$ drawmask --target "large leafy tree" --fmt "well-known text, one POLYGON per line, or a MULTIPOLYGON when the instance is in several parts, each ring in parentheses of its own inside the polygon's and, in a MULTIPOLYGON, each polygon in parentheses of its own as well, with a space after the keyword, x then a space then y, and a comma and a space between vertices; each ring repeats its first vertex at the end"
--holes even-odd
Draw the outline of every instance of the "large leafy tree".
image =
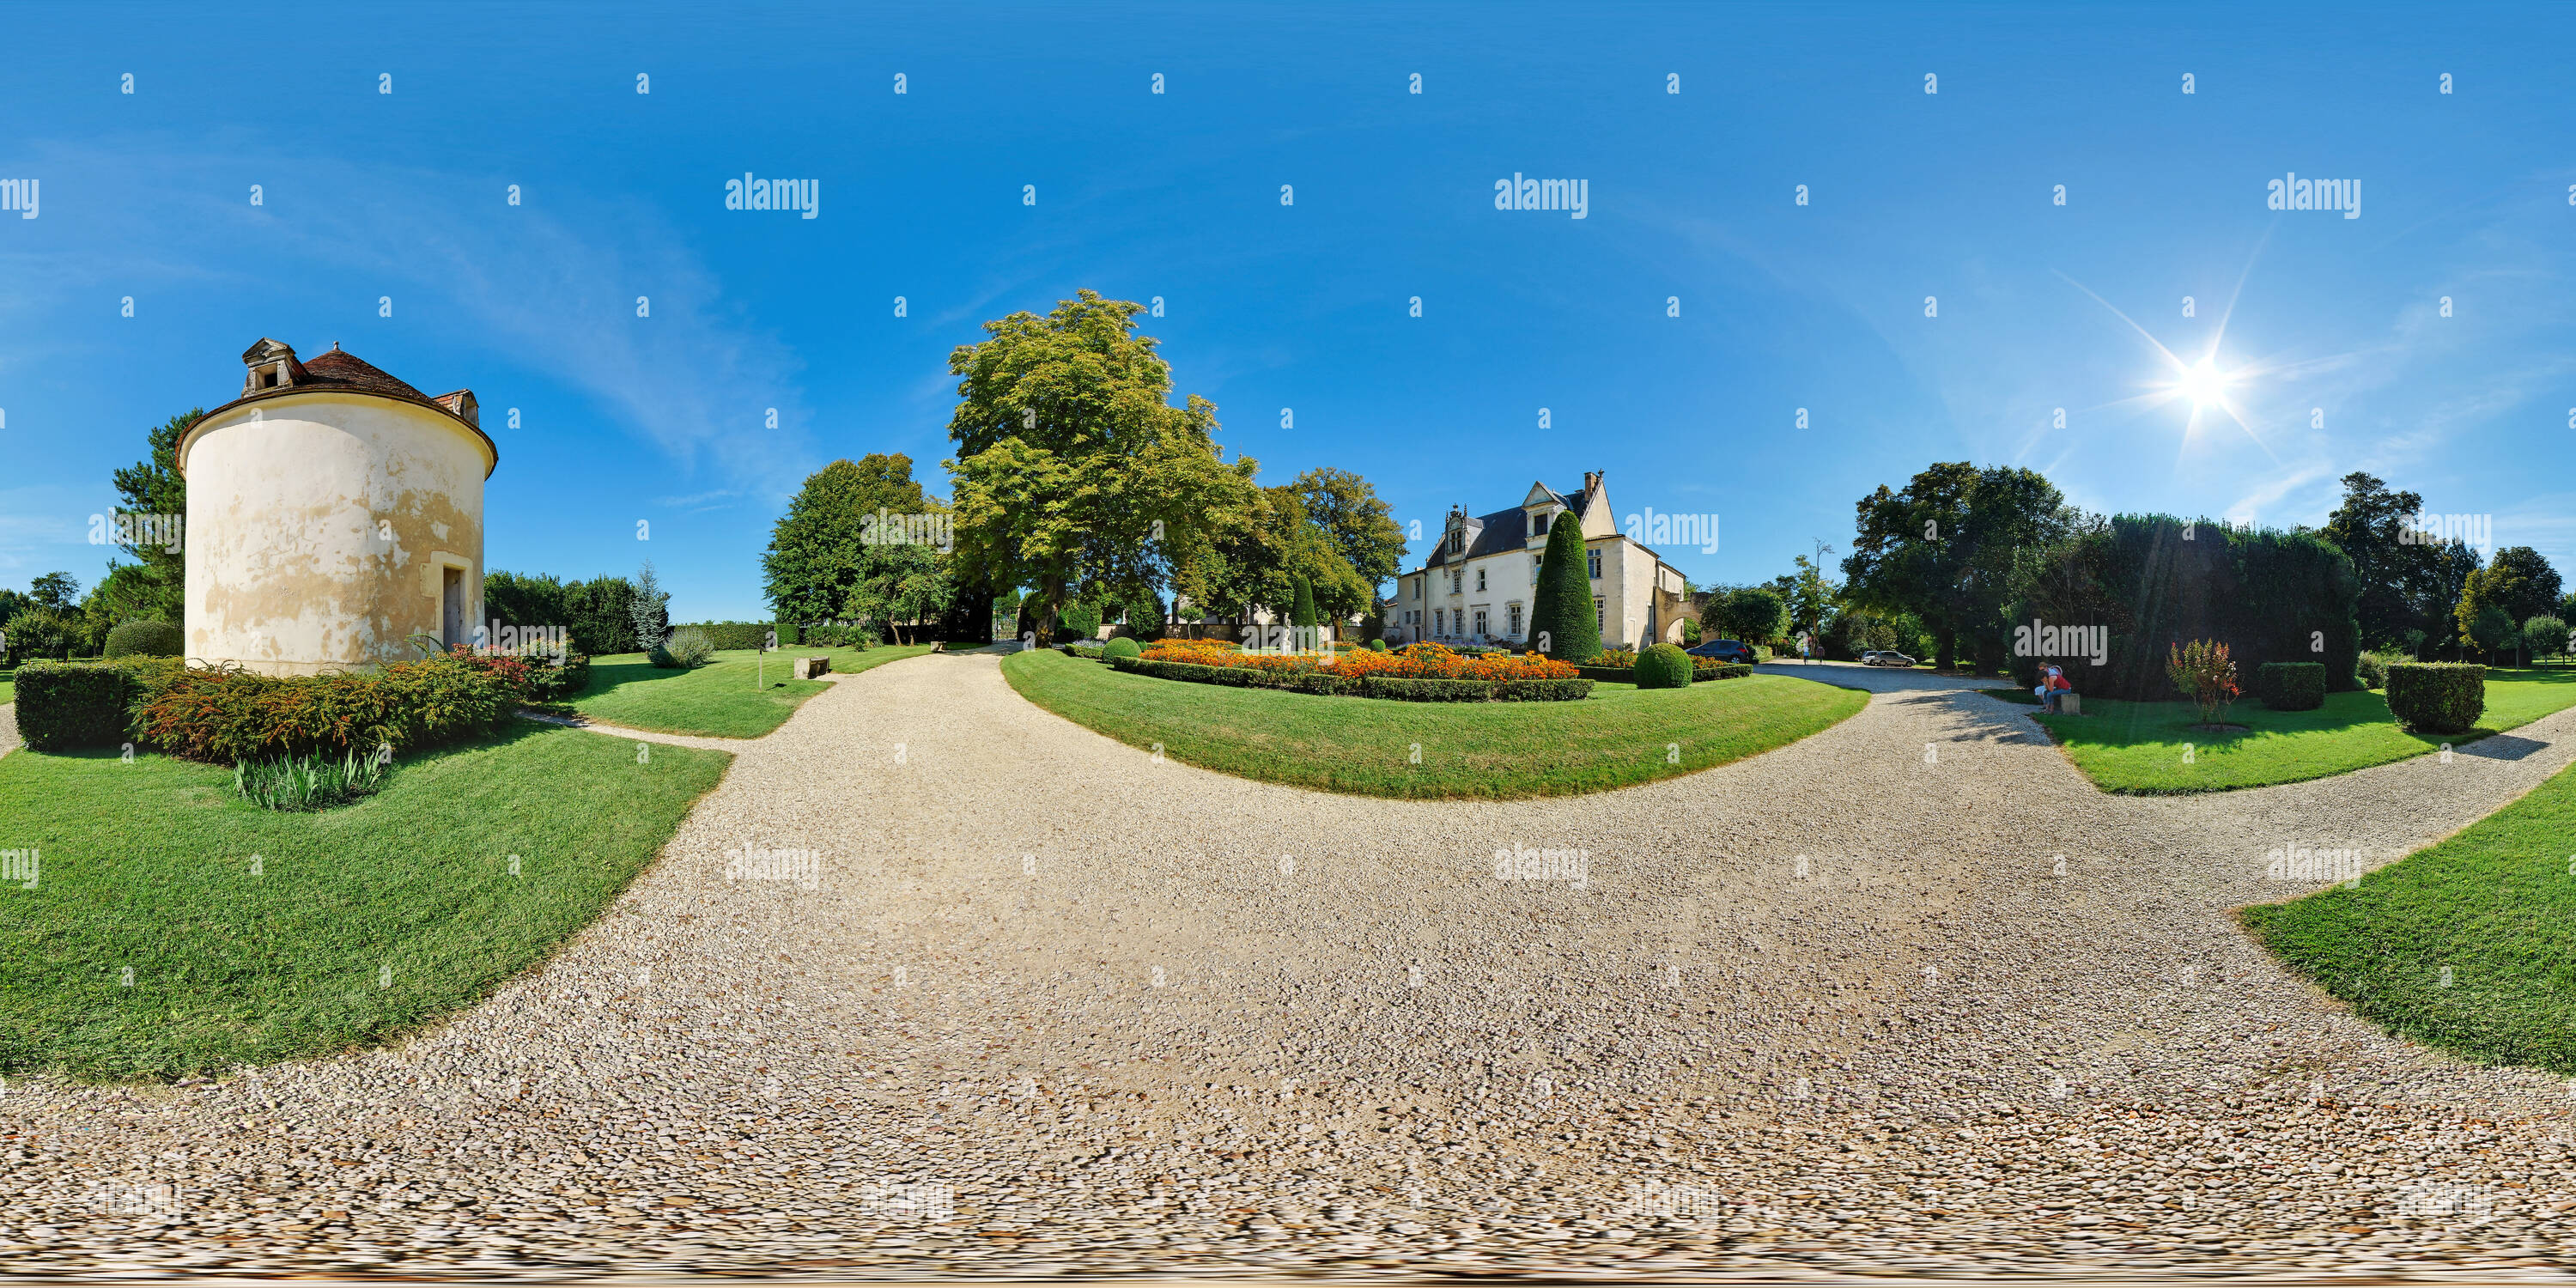
POLYGON ((1255 461, 1221 461, 1214 405, 1195 395, 1173 407, 1170 367, 1133 322, 1144 306, 1084 290, 1045 316, 1022 312, 985 324, 986 341, 956 348, 949 361, 961 398, 950 423, 959 574, 983 586, 1029 586, 1026 614, 1034 630, 1049 636, 1068 598, 1089 588, 1168 584, 1200 603, 1204 570, 1217 536, 1242 521, 1254 494, 1255 461))
POLYGON ((869 454, 856 461, 838 459, 809 476, 776 525, 762 561, 765 593, 779 621, 802 623, 819 622, 858 612, 848 605, 861 582, 876 583, 865 598, 881 607, 904 595, 888 596, 889 587, 919 578, 922 552, 935 548, 888 543, 878 539, 886 525, 868 522, 876 515, 921 515, 939 512, 912 476, 912 461, 904 454, 869 454))
POLYGON ((1406 546, 1402 530, 1391 515, 1391 510, 1365 478, 1351 471, 1328 467, 1311 470, 1299 476, 1294 487, 1307 515, 1372 592, 1394 578, 1406 546))
POLYGON ((29 594, 38 606, 59 613, 70 610, 80 592, 80 582, 67 572, 58 571, 42 575, 32 580, 29 594))
POLYGON ((2467 572, 2475 567, 2475 555, 2457 544, 2406 540, 2407 530, 2423 507, 2418 493, 2391 491, 2381 479, 2358 470, 2341 478, 2345 496, 2322 530, 2352 561, 2360 593, 2356 614, 2363 640, 2374 647, 2402 641, 2419 632, 2446 638, 2467 572))
POLYGON ((1239 521, 1216 535, 1202 564, 1201 594, 1192 601, 1224 616, 1268 608, 1277 619, 1293 615, 1298 579, 1305 579, 1318 612, 1340 620, 1369 610, 1375 600, 1371 588, 1344 558, 1324 530, 1309 519, 1297 487, 1255 488, 1239 521))
POLYGON ((1728 636, 1750 644, 1763 644, 1783 636, 1792 625, 1792 612, 1787 600, 1770 586, 1740 588, 1728 593, 1715 605, 1718 622, 1728 636))
POLYGON ((2015 467, 1978 468, 1967 462, 1937 463, 1914 476, 1901 492, 1882 486, 1856 504, 1857 533, 1852 552, 1843 562, 1846 601, 1884 613, 1912 613, 1921 619, 1936 641, 1937 664, 1946 669, 1956 665, 1961 636, 1973 639, 1980 671, 1999 665, 2003 651, 2002 608, 2011 592, 2017 553, 2063 536, 2075 519, 2057 488, 2036 471, 2015 467))
POLYGON ((2527 546, 2500 548, 2485 567, 2471 572, 2465 580, 2453 614, 2459 639, 2491 652, 2516 644, 2517 623, 2550 612, 2561 594, 2561 577, 2537 551, 2527 546))
POLYGON ((1600 619, 1591 593, 1586 547, 1578 522, 1569 514, 1551 526, 1533 596, 1533 609, 1529 639, 1538 644, 1548 657, 1582 663, 1600 654, 1600 619))

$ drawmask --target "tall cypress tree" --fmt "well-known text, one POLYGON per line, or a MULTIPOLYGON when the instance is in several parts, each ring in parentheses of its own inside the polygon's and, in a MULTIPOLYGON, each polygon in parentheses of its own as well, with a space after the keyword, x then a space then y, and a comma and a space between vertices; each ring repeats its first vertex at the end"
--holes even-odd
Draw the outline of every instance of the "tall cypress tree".
POLYGON ((1589 587, 1588 563, 1579 521, 1570 512, 1560 513, 1551 528, 1534 596, 1531 639, 1545 638, 1548 657, 1586 663, 1600 652, 1599 624, 1589 587))

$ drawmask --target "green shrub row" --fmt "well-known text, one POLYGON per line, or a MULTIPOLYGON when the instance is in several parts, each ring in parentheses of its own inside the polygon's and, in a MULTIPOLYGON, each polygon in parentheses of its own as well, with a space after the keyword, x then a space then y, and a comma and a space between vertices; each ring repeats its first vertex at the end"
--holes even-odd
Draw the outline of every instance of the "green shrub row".
POLYGON ((2484 709, 2484 678, 2487 667, 2475 664, 2447 663, 2403 663, 2388 667, 2387 702, 2400 727, 2412 732, 2444 734, 2464 733, 2474 728, 2484 709))
POLYGON ((402 752, 472 737, 500 726, 522 702, 560 700, 587 684, 588 659, 577 655, 561 668, 530 658, 477 656, 459 652, 360 672, 281 677, 248 672, 235 665, 192 667, 174 658, 31 664, 18 672, 15 717, 30 748, 48 753, 134 742, 193 759, 223 763, 277 756, 365 754, 385 745, 402 752))
POLYGON ((703 632, 712 648, 718 650, 745 650, 762 648, 769 634, 776 630, 781 646, 795 642, 791 637, 795 630, 794 626, 768 623, 725 622, 674 624, 672 630, 693 629, 703 632))
MULTIPOLYGON (((858 624, 833 622, 816 624, 798 628, 798 643, 822 647, 842 647, 861 650, 874 646, 877 642, 867 628, 858 624)), ((787 639, 782 628, 782 643, 787 639)))
POLYGON ((142 697, 164 679, 166 673, 183 669, 184 664, 172 659, 128 659, 89 663, 30 661, 17 669, 15 683, 15 718, 21 737, 32 750, 51 752, 120 745, 131 737, 132 714, 142 697))
MULTIPOLYGON (((1714 658, 1690 658, 1692 682, 1740 678, 1754 673, 1753 664, 1720 662, 1714 658)), ((1593 666, 1588 664, 1577 666, 1578 674, 1585 680, 1602 682, 1637 683, 1634 668, 1593 666)), ((1640 683, 1638 687, 1653 687, 1640 683)))
POLYGON ((1397 678, 1380 676, 1352 677, 1322 669, 1282 672, 1146 660, 1140 657, 1112 656, 1107 660, 1116 669, 1162 679, 1243 687, 1268 688, 1323 695, 1349 695, 1407 701, 1538 701, 1579 700, 1589 695, 1592 681, 1580 679, 1496 681, 1397 678))
POLYGON ((2288 711, 2317 710, 2323 705, 2328 683, 2325 665, 2314 662, 2265 662, 2258 667, 2255 678, 2256 694, 2270 709, 2288 711))

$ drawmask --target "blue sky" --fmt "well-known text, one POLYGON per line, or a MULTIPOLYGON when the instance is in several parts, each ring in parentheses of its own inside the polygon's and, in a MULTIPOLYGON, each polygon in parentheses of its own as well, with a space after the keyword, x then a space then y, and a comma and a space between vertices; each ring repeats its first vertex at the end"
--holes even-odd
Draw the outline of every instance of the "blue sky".
POLYGON ((335 7, 302 15, 133 6, 14 10, 0 177, 41 180, 40 217, 0 216, 0 586, 61 568, 94 582, 105 557, 84 535, 153 423, 238 392, 241 349, 266 334, 314 355, 335 343, 429 392, 472 387, 503 455, 486 497, 488 565, 580 577, 656 561, 682 618, 763 616, 757 556, 795 484, 832 457, 900 451, 944 494, 949 352, 989 319, 1091 289, 1165 305, 1150 323, 1186 392, 1218 403, 1223 443, 1279 483, 1320 464, 1367 475, 1406 522, 1512 505, 1535 476, 1563 488, 1600 468, 1619 510, 1718 514, 1722 548, 1663 550, 1697 581, 1767 579, 1820 539, 1847 548, 1854 500, 1937 459, 2033 465, 2086 507, 2321 522, 2346 471, 2365 468, 2576 568, 2576 314, 2567 285, 2576 224, 2564 59, 2576 10, 2537 6, 2429 14, 2334 6, 1338 6, 1102 5, 335 7), (819 181, 819 218, 724 210, 723 181, 744 173, 819 181), (2244 421, 2157 395, 2173 373, 2148 340, 2241 375, 2225 395, 2244 421), (1493 208, 1494 180, 1514 173, 1588 180, 1588 217, 1493 208), (2360 181, 2361 216, 2266 209, 2266 182, 2288 174, 2360 181))

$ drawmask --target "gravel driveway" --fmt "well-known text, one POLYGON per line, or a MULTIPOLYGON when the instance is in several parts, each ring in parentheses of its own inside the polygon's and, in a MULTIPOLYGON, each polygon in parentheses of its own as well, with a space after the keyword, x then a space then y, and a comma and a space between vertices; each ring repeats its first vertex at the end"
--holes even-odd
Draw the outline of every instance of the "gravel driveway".
POLYGON ((2094 792, 2018 709, 1931 676, 1836 667, 1878 692, 1860 714, 1803 742, 1718 769, 1599 796, 1506 803, 1404 802, 1315 794, 1160 763, 1023 703, 986 653, 917 657, 847 679, 752 744, 629 894, 557 959, 479 1009, 400 1047, 176 1088, 9 1087, 0 1107, 14 1153, 0 1192, 0 1270, 108 1265, 594 1274, 685 1269, 831 1274, 1391 1266, 1486 1273, 1518 1267, 2081 1268, 2382 1266, 2416 1259, 2492 1265, 2560 1256, 2570 1237, 2569 1090, 2537 1073, 2474 1069, 2386 1038, 2284 973, 2231 926, 2228 909, 2309 888, 2264 880, 2264 851, 2283 844, 2365 847, 2377 863, 2483 816, 2569 762, 2575 711, 2465 749, 2312 783, 2202 797, 2121 799, 2094 792), (725 879, 744 846, 821 852, 820 885, 725 879))

